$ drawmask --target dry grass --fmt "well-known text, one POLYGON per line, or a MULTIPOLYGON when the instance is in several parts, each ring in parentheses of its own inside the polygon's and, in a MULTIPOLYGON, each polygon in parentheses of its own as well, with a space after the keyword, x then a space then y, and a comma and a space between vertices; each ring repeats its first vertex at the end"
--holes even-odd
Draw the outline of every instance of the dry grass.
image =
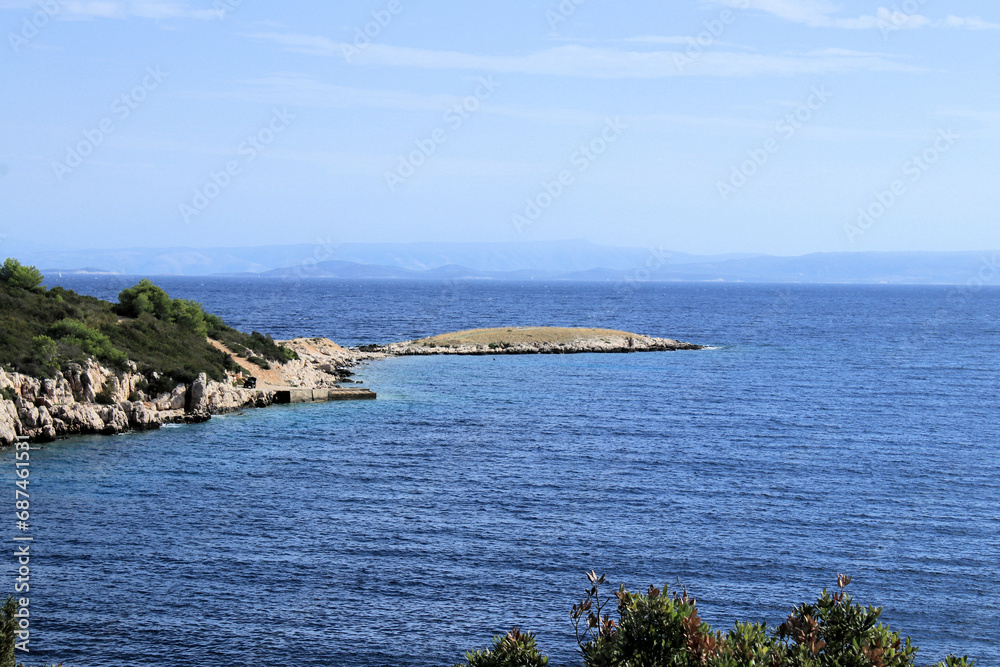
POLYGON ((637 334, 617 330, 588 328, 546 327, 533 327, 515 328, 502 328, 475 329, 443 334, 417 340, 414 344, 441 347, 455 347, 461 345, 475 345, 537 343, 566 344, 581 340, 597 339, 613 337, 640 338, 637 334))

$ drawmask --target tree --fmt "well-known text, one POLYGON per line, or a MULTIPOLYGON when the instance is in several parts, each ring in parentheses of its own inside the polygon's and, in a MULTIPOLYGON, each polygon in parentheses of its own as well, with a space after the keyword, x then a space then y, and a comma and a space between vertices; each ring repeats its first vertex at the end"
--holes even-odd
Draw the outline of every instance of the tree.
POLYGON ((118 314, 130 317, 137 317, 143 313, 149 313, 160 320, 169 317, 171 309, 171 299, 167 293, 147 278, 143 279, 133 287, 122 290, 119 295, 119 303, 116 309, 118 314))
POLYGON ((43 282, 43 275, 33 266, 23 266, 15 259, 11 258, 7 258, 0 269, 0 279, 13 287, 29 290, 36 288, 43 282))
POLYGON ((208 331, 208 327, 201 304, 190 300, 180 299, 174 299, 171 305, 170 314, 170 319, 181 328, 192 332, 202 337, 207 336, 208 331))

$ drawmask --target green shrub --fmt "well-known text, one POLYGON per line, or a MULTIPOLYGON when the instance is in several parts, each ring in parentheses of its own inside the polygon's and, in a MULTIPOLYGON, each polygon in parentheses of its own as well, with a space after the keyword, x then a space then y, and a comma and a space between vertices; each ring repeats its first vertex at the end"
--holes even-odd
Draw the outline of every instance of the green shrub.
POLYGON ((208 326, 205 320, 204 313, 201 304, 189 300, 177 299, 171 303, 170 314, 171 320, 181 328, 189 331, 201 337, 206 337, 208 333, 208 326))
POLYGON ((4 387, 3 389, 0 389, 0 397, 6 400, 14 402, 19 396, 12 388, 8 387, 4 387))
POLYGON ((31 290, 41 285, 44 278, 40 272, 33 266, 23 266, 15 259, 11 258, 7 258, 0 269, 0 279, 11 286, 20 289, 31 290))
POLYGON ((16 663, 15 649, 18 621, 15 615, 19 608, 17 600, 12 596, 8 596, 0 609, 0 667, 15 667, 16 663))
POLYGON ((95 398, 95 403, 103 405, 111 405, 115 403, 109 387, 106 387, 100 391, 96 393, 95 398))
POLYGON ((167 293, 147 278, 143 279, 133 287, 122 290, 119 294, 119 302, 115 309, 118 314, 128 317, 136 318, 144 313, 148 313, 159 319, 164 319, 169 315, 171 307, 171 300, 167 293))
MULTIPOLYGON (((610 596, 601 594, 606 575, 587 572, 590 585, 582 602, 573 606, 570 616, 583 662, 588 667, 914 667, 917 650, 908 638, 880 623, 881 608, 859 606, 845 590, 852 579, 838 574, 838 592, 823 590, 817 601, 796 606, 785 622, 773 629, 762 623, 737 623, 725 634, 715 631, 700 619, 696 601, 684 591, 671 593, 651 586, 645 594, 632 593, 622 585, 610 596)), ((514 630, 505 637, 495 637, 493 649, 467 652, 468 667, 546 664, 534 649, 534 636, 514 630)), ((975 663, 966 657, 949 656, 935 667, 972 667, 975 663)))
MULTIPOLYGON (((631 593, 623 585, 614 593, 617 600, 617 620, 602 612, 610 600, 601 598, 600 587, 606 578, 591 571, 587 576, 592 584, 584 601, 572 608, 571 616, 584 662, 588 667, 602 666, 749 667, 757 665, 771 667, 913 667, 916 651, 909 639, 879 623, 881 608, 859 606, 845 590, 851 579, 838 574, 838 592, 830 594, 825 588, 816 603, 796 606, 786 621, 771 633, 764 624, 737 623, 726 635, 715 631, 700 619, 695 600, 684 592, 671 595, 652 586, 646 594, 631 593)), ((938 666, 957 667, 973 665, 968 659, 950 656, 938 666)))
POLYGON ((250 356, 246 359, 250 362, 265 370, 269 370, 271 368, 269 362, 265 359, 255 356, 250 356))
POLYGON ((481 650, 471 650, 465 654, 467 662, 463 665, 459 664, 454 667, 546 667, 549 658, 538 653, 535 643, 535 635, 528 633, 522 633, 515 627, 504 636, 499 635, 494 637, 492 648, 481 650))
POLYGON ((126 361, 127 355, 113 346, 108 336, 89 326, 84 322, 67 318, 65 318, 50 326, 49 332, 59 340, 60 344, 81 349, 85 353, 103 361, 114 364, 120 364, 126 361))
POLYGON ((59 365, 56 357, 57 353, 57 346, 56 342, 46 335, 32 337, 32 346, 34 355, 39 364, 48 372, 57 370, 59 365))
POLYGON ((148 395, 154 398, 163 394, 172 392, 173 390, 181 381, 174 378, 168 375, 157 375, 147 382, 146 391, 148 395))
POLYGON ((298 359, 298 355, 292 350, 275 342, 271 336, 254 331, 249 335, 227 326, 216 317, 209 315, 206 319, 209 337, 220 342, 234 353, 255 363, 254 356, 267 361, 273 361, 280 364, 292 360, 298 359))

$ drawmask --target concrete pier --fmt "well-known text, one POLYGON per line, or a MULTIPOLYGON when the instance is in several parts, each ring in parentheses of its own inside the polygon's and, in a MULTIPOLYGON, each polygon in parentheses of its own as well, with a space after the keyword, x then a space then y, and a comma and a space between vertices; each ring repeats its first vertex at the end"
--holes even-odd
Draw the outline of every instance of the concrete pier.
POLYGON ((279 404, 320 402, 342 400, 372 400, 377 397, 376 393, 367 388, 319 388, 315 389, 290 387, 275 390, 274 403, 279 404))

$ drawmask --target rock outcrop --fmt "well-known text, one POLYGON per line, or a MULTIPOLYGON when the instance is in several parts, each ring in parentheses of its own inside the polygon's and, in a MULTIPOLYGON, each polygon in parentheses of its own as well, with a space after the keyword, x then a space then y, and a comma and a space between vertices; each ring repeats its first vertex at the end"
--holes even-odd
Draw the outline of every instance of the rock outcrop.
POLYGON ((263 407, 274 403, 277 389, 282 386, 332 388, 351 371, 346 369, 364 360, 379 356, 347 350, 326 339, 298 339, 284 342, 299 355, 300 359, 275 365, 267 372, 272 384, 253 389, 242 388, 242 376, 233 375, 220 382, 201 374, 190 385, 180 384, 168 392, 153 396, 146 394, 147 379, 132 364, 125 372, 114 372, 90 360, 86 366, 71 363, 64 372, 57 372, 53 378, 41 379, 0 370, 0 444, 8 445, 21 438, 37 441, 50 441, 62 436, 85 434, 114 434, 132 430, 156 429, 167 423, 206 421, 212 415, 253 407, 263 407))

